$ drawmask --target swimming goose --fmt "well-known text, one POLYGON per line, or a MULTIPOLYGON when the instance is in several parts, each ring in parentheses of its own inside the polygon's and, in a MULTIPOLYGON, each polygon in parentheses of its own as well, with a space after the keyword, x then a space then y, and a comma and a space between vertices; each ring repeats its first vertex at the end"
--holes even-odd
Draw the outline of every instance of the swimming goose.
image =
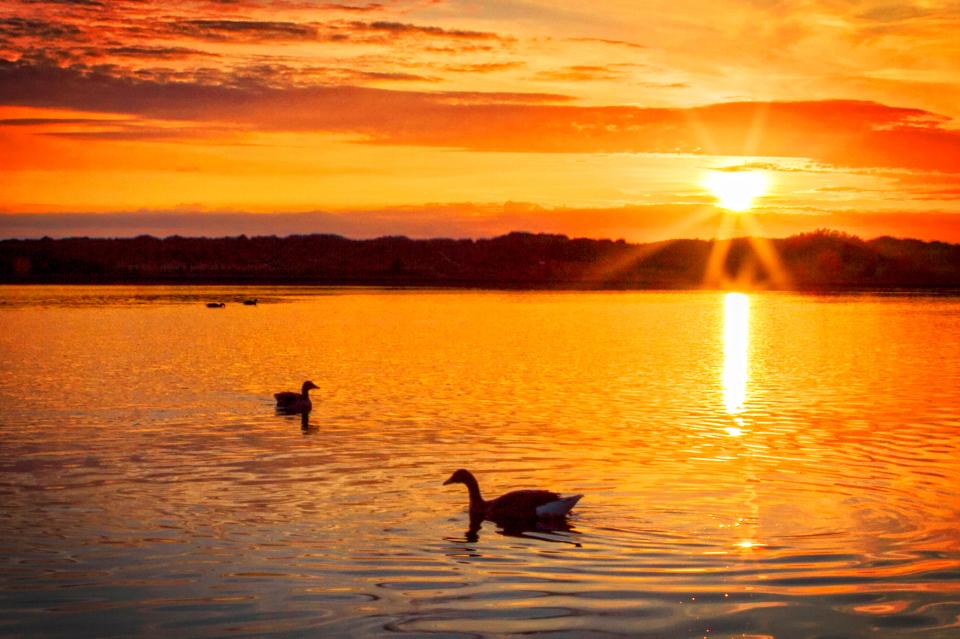
POLYGON ((471 517, 482 517, 494 522, 524 520, 534 520, 539 518, 564 517, 584 495, 578 495, 563 497, 551 491, 543 490, 519 490, 510 492, 491 500, 483 500, 476 477, 466 469, 459 469, 453 473, 444 485, 459 483, 465 484, 469 492, 471 517))
POLYGON ((311 381, 305 381, 302 386, 300 393, 286 391, 275 393, 274 396, 277 410, 292 413, 306 413, 312 411, 312 403, 309 396, 309 390, 319 388, 311 381))
POLYGON ((225 303, 219 302, 210 302, 205 305, 209 308, 223 308, 225 307, 225 303))

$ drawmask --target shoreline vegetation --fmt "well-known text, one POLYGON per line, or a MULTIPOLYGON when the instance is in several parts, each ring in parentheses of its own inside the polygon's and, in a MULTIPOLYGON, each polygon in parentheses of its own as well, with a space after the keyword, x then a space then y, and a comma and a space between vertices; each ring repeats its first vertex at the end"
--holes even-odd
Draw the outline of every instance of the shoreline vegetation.
POLYGON ((562 235, 516 232, 489 239, 412 239, 394 236, 360 241, 330 234, 215 238, 166 237, 0 240, 0 284, 287 284, 554 289, 688 289, 737 287, 806 290, 903 289, 960 289, 960 244, 881 237, 867 241, 845 233, 823 230, 780 239, 737 238, 730 240, 685 239, 639 244, 622 240, 571 238, 562 235))

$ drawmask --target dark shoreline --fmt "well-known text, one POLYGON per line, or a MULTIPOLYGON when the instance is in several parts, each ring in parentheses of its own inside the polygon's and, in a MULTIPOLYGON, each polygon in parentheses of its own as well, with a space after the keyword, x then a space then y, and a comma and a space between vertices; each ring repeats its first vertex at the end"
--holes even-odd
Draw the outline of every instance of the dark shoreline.
POLYGON ((541 284, 498 282, 417 282, 332 280, 328 281, 285 279, 266 280, 230 279, 188 280, 172 278, 168 279, 96 279, 60 278, 20 280, 0 279, 0 286, 133 286, 156 287, 172 286, 183 287, 286 287, 322 289, 329 288, 411 291, 450 291, 559 292, 722 292, 777 292, 825 295, 860 294, 898 295, 918 294, 945 297, 960 296, 960 285, 939 286, 931 285, 881 286, 871 285, 853 286, 801 286, 778 288, 766 286, 655 286, 592 284, 580 282, 541 284))
POLYGON ((884 237, 866 241, 841 233, 823 231, 778 239, 739 238, 727 241, 680 240, 643 244, 519 232, 487 240, 412 240, 401 236, 358 241, 331 235, 207 238, 156 238, 102 239, 80 238, 0 241, 0 284, 358 286, 362 287, 517 290, 705 290, 755 289, 830 292, 925 290, 950 294, 960 290, 960 245, 884 237))

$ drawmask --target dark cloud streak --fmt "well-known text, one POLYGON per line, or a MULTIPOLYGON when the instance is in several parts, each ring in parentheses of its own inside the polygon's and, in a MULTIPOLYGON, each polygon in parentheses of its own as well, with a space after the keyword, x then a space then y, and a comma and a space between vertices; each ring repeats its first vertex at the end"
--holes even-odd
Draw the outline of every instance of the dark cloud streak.
POLYGON ((314 40, 318 34, 315 26, 291 22, 231 20, 207 20, 197 19, 175 21, 166 26, 171 33, 203 40, 220 42, 237 39, 244 40, 267 41, 302 40, 314 40))
POLYGON ((191 48, 183 47, 139 46, 120 46, 97 50, 88 50, 87 53, 128 58, 161 59, 177 59, 195 57, 220 57, 220 54, 213 53, 191 48))
POLYGON ((114 124, 123 121, 117 120, 109 120, 89 118, 8 118, 4 119, 0 119, 0 126, 50 126, 79 124, 90 125, 95 125, 114 124))
POLYGON ((60 5, 84 7, 100 8, 105 6, 104 2, 97 0, 20 0, 24 4, 41 4, 60 5))
POLYGON ((36 38, 48 40, 75 40, 81 35, 81 29, 73 24, 17 17, 0 18, 0 35, 10 38, 36 38))
POLYGON ((394 36, 416 36, 421 37, 425 36, 435 38, 489 41, 503 41, 509 39, 496 33, 467 30, 452 30, 434 26, 428 26, 385 21, 364 22, 354 21, 331 26, 335 29, 345 30, 351 34, 367 32, 385 33, 394 36))
POLYGON ((321 6, 323 9, 333 11, 343 11, 355 13, 362 13, 378 11, 384 8, 383 3, 369 3, 365 5, 349 5, 333 3, 328 3, 321 6))

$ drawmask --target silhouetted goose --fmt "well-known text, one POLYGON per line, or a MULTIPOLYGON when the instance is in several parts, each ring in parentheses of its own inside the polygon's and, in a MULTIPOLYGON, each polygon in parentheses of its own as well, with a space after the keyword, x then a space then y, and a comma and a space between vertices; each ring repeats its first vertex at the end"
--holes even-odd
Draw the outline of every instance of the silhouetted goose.
POLYGON ((309 396, 309 390, 319 388, 311 381, 305 381, 302 386, 300 393, 287 391, 275 393, 274 396, 277 410, 293 413, 306 413, 312 410, 312 403, 309 396))
POLYGON ((584 495, 578 495, 563 497, 551 491, 543 490, 519 490, 510 492, 491 500, 483 500, 477 480, 473 474, 464 469, 458 469, 443 485, 458 483, 465 484, 469 492, 471 517, 481 517, 495 522, 517 520, 531 520, 539 518, 565 517, 569 512, 584 495))
POLYGON ((258 301, 256 298, 250 298, 252 299, 247 299, 243 300, 242 304, 244 305, 251 306, 257 305, 258 301))
POLYGON ((206 304, 207 309, 208 308, 223 308, 225 307, 225 303, 221 302, 211 302, 206 304))

